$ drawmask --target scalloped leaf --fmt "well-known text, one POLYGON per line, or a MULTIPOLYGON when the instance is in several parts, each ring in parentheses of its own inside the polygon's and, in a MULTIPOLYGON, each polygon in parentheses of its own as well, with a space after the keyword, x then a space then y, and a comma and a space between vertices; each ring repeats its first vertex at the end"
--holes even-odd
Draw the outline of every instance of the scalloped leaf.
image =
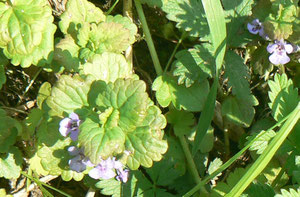
POLYGON ((211 65, 214 65, 214 59, 211 52, 207 48, 212 47, 208 44, 207 44, 203 46, 196 46, 196 48, 194 48, 177 52, 175 56, 177 60, 174 64, 175 68, 173 72, 173 76, 178 76, 178 84, 180 85, 184 83, 186 87, 190 87, 195 81, 199 81, 200 82, 208 77, 212 77, 212 76, 214 72, 214 67, 211 65))
POLYGON ((62 32, 66 34, 72 34, 72 36, 75 36, 78 29, 82 24, 87 23, 98 23, 104 21, 106 17, 102 11, 92 3, 86 0, 68 0, 66 4, 66 8, 63 14, 60 16, 61 20, 59 23, 59 26, 62 32))
POLYGON ((36 152, 32 158, 30 158, 29 163, 29 168, 39 175, 45 176, 49 174, 49 171, 44 170, 44 169, 41 164, 41 159, 37 154, 36 152))
POLYGON ((189 112, 185 111, 180 111, 173 109, 172 109, 166 114, 167 122, 172 125, 173 125, 174 132, 176 136, 180 136, 189 134, 191 131, 195 123, 195 119, 193 114, 189 112))
POLYGON ((0 153, 5 153, 9 150, 10 146, 14 144, 16 141, 16 137, 22 133, 22 127, 20 123, 16 120, 8 116, 6 116, 6 112, 0 108, 0 123, 1 121, 0 128, 0 153))
POLYGON ((271 101, 268 105, 272 110, 272 114, 275 120, 279 121, 280 120, 286 116, 295 109, 300 99, 298 93, 298 89, 293 87, 293 83, 291 79, 288 79, 286 74, 278 75, 280 74, 275 74, 274 79, 275 80, 269 80, 268 83, 270 90, 268 93, 270 101, 271 101))
POLYGON ((157 100, 162 107, 168 107, 172 101, 173 104, 178 110, 183 109, 194 112, 197 111, 201 111, 209 91, 209 85, 207 80, 204 80, 200 83, 194 83, 191 87, 187 88, 183 85, 178 85, 173 77, 167 75, 163 75, 156 78, 152 86, 152 90, 156 91, 156 96, 157 100))
POLYGON ((10 149, 6 152, 8 153, 2 154, 0 156, 0 177, 3 177, 7 179, 15 178, 15 179, 19 177, 22 169, 21 167, 22 163, 22 155, 20 150, 15 147, 10 147, 10 149))
POLYGON ((246 20, 252 13, 252 7, 254 4, 254 0, 240 0, 236 1, 228 0, 222 0, 222 5, 224 6, 226 19, 227 28, 227 45, 233 47, 238 47, 243 46, 248 43, 251 36, 249 32, 244 26, 246 20))
POLYGON ((104 52, 120 53, 124 51, 134 42, 131 38, 130 30, 124 27, 124 25, 122 24, 112 22, 106 23, 108 22, 103 22, 97 25, 93 24, 84 26, 79 32, 78 36, 79 40, 78 44, 82 46, 83 49, 80 52, 80 58, 88 60, 95 54, 100 54, 104 52))
POLYGON ((80 146, 84 147, 85 155, 88 156, 93 163, 99 163, 101 160, 114 155, 123 153, 126 150, 130 155, 123 154, 127 159, 127 164, 130 169, 136 169, 141 165, 147 167, 152 166, 153 161, 157 161, 163 158, 161 154, 165 153, 167 149, 167 145, 166 141, 162 140, 163 134, 162 130, 166 125, 166 121, 159 109, 150 100, 146 92, 146 86, 143 81, 131 79, 118 79, 113 83, 106 83, 102 81, 96 81, 92 86, 89 95, 89 100, 90 104, 98 109, 102 113, 98 116, 94 115, 88 117, 80 126, 80 132, 78 140, 80 146))
POLYGON ((46 102, 50 109, 48 113, 52 116, 63 116, 63 112, 66 112, 68 114, 72 112, 76 109, 79 109, 84 106, 88 106, 87 97, 87 95, 90 89, 90 84, 92 83, 93 79, 89 77, 86 78, 86 80, 81 79, 80 77, 76 75, 77 76, 71 77, 66 75, 62 75, 56 84, 52 87, 51 94, 47 99, 46 102))
POLYGON ((78 72, 80 65, 80 59, 78 58, 79 52, 80 47, 76 44, 74 40, 71 36, 72 35, 66 35, 65 38, 61 39, 55 46, 54 52, 53 55, 53 60, 52 64, 59 66, 63 66, 65 68, 69 71, 74 71, 78 72))
POLYGON ((87 75, 89 74, 93 76, 97 80, 101 80, 106 82, 106 83, 110 82, 114 82, 116 79, 121 78, 132 78, 133 73, 132 72, 132 67, 126 61, 123 55, 119 54, 111 53, 104 52, 106 53, 100 54, 102 55, 97 54, 93 56, 91 60, 83 65, 83 74, 87 75))
POLYGON ((272 40, 276 39, 278 40, 283 39, 287 39, 293 32, 293 24, 296 18, 297 14, 297 7, 296 3, 292 0, 280 1, 282 0, 275 0, 272 2, 272 6, 271 8, 272 12, 265 20, 264 25, 264 29, 266 33, 272 40))
POLYGON ((197 37, 201 37, 200 39, 204 40, 206 39, 207 41, 207 37, 209 33, 209 29, 205 14, 201 1, 179 0, 169 0, 163 3, 162 10, 167 13, 167 17, 168 19, 177 23, 176 26, 178 28, 186 31, 190 33, 191 36, 197 37))
POLYGON ((229 87, 232 87, 232 94, 235 96, 230 96, 226 98, 222 105, 222 115, 224 116, 234 123, 245 127, 249 127, 254 117, 255 111, 254 106, 258 105, 258 102, 255 97, 251 93, 250 86, 248 81, 249 77, 247 66, 243 63, 243 59, 233 51, 227 51, 225 58, 225 73, 224 77, 229 79, 228 83, 229 87))
POLYGON ((300 188, 299 188, 296 190, 292 188, 290 188, 289 191, 284 189, 282 189, 280 190, 281 194, 277 194, 273 197, 299 197, 300 195, 300 188))
POLYGON ((41 123, 43 119, 43 116, 44 112, 38 108, 33 108, 35 109, 32 109, 26 118, 26 119, 23 120, 23 126, 24 130, 22 133, 22 139, 24 140, 28 140, 32 139, 33 135, 34 134, 36 129, 41 123))
POLYGON ((130 32, 129 42, 132 43, 134 43, 136 34, 137 34, 137 26, 127 17, 123 17, 122 15, 118 15, 114 16, 108 15, 106 18, 106 22, 109 23, 111 22, 115 23, 122 24, 124 28, 128 29, 130 32))
POLYGON ((23 67, 28 67, 32 64, 37 65, 42 62, 39 60, 50 62, 51 58, 50 52, 53 51, 54 34, 57 27, 52 23, 53 21, 52 10, 47 1, 41 0, 16 0, 10 5, 0 2, 0 47, 4 49, 3 51, 7 58, 11 59, 11 63, 15 65, 20 65, 23 67))
POLYGON ((0 196, 5 197, 14 197, 11 195, 7 195, 6 190, 2 188, 0 190, 0 196))

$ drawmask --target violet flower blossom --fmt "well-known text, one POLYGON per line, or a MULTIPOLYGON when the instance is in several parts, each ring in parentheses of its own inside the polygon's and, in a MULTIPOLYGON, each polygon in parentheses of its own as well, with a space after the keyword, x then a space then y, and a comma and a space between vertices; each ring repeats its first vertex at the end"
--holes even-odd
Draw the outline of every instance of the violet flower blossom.
POLYGON ((269 57, 270 62, 274 64, 274 65, 285 64, 289 62, 290 60, 291 59, 287 56, 287 52, 289 54, 293 52, 293 46, 290 44, 286 44, 286 43, 282 38, 280 41, 276 40, 274 44, 269 44, 267 48, 267 51, 270 53, 272 53, 269 57))
POLYGON ((265 34, 264 29, 262 23, 258 20, 260 19, 254 19, 252 22, 247 24, 247 27, 250 33, 253 34, 258 34, 263 38, 266 40, 270 40, 268 36, 265 34))
POLYGON ((119 161, 116 161, 114 156, 112 159, 110 158, 101 161, 94 169, 90 170, 89 175, 91 178, 96 179, 110 179, 114 177, 116 177, 116 179, 125 183, 128 179, 129 171, 130 170, 124 169, 124 165, 119 161), (116 173, 117 170, 117 175, 116 173))
POLYGON ((60 132, 62 136, 67 137, 67 136, 69 133, 71 138, 74 142, 75 141, 78 139, 79 129, 80 121, 79 117, 76 113, 72 112, 69 116, 69 118, 65 118, 62 120, 60 122, 59 132, 60 132))
POLYGON ((70 146, 68 149, 68 151, 71 156, 75 156, 75 157, 69 160, 70 169, 77 172, 81 172, 85 170, 87 165, 88 166, 90 167, 94 166, 87 157, 84 156, 83 151, 82 149, 78 149, 78 148, 74 146, 70 146))

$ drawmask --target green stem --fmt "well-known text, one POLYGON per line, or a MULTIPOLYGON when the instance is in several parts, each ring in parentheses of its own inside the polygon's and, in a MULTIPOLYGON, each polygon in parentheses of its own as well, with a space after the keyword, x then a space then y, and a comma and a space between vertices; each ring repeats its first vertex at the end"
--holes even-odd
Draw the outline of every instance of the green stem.
MULTIPOLYGON (((188 147, 188 145, 184 136, 179 136, 179 138, 181 145, 183 149, 184 154, 185 154, 188 166, 191 174, 195 182, 198 184, 201 182, 201 179, 198 172, 195 164, 191 153, 188 147)), ((202 187, 199 188, 202 193, 207 194, 209 194, 208 193, 203 185, 202 187)))
POLYGON ((112 7, 110 7, 110 8, 105 14, 105 15, 109 15, 113 10, 117 4, 118 4, 119 0, 116 0, 112 7))
POLYGON ((72 197, 72 196, 66 193, 51 186, 45 183, 40 181, 40 180, 29 175, 22 171, 21 170, 21 174, 26 177, 39 184, 49 188, 63 195, 68 197, 72 197))
POLYGON ((164 70, 164 73, 166 73, 169 67, 170 66, 173 59, 176 53, 178 48, 182 42, 184 38, 187 34, 188 33, 184 32, 181 37, 177 43, 176 47, 174 49, 170 57, 164 70))
POLYGON ((141 22, 142 26, 145 36, 146 40, 154 66, 154 67, 156 71, 157 75, 162 75, 163 73, 163 71, 160 64, 153 42, 147 23, 142 7, 140 0, 134 0, 138 15, 141 22))
MULTIPOLYGON (((132 4, 132 0, 123 0, 123 16, 129 17, 128 18, 132 21, 133 21, 132 4)), ((126 50, 124 56, 125 54, 125 57, 128 63, 130 64, 131 68, 133 68, 133 49, 131 44, 126 50)))
POLYGON ((225 123, 224 130, 224 134, 225 150, 225 156, 226 160, 229 158, 230 154, 230 144, 229 135, 229 131, 227 127, 226 122, 225 123))
POLYGON ((38 76, 43 69, 44 68, 39 68, 39 70, 37 71, 32 79, 26 88, 24 92, 20 98, 21 98, 18 103, 19 105, 26 94, 32 86, 38 76))
POLYGON ((220 173, 226 169, 240 157, 251 145, 265 133, 270 131, 279 126, 292 115, 290 114, 278 122, 273 126, 266 131, 261 133, 258 135, 252 140, 242 149, 230 159, 224 164, 220 167, 214 172, 210 175, 206 177, 197 185, 184 195, 183 197, 190 197, 209 181, 211 180, 220 173))
POLYGON ((291 117, 287 119, 287 120, 265 150, 258 158, 246 173, 240 180, 225 197, 231 197, 240 196, 253 180, 261 173, 271 160, 279 148, 298 121, 300 117, 300 101, 297 106, 293 112, 292 113, 291 117))

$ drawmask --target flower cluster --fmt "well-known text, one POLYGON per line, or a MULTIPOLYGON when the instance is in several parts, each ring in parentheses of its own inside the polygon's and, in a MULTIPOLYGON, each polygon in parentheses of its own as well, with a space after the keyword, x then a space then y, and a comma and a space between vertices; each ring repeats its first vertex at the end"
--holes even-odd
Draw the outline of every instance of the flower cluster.
MULTIPOLYGON (((288 63, 290 60, 290 59, 287 54, 289 54, 293 52, 297 52, 298 50, 298 46, 294 47, 290 44, 288 44, 282 39, 280 40, 275 40, 273 44, 269 44, 267 48, 267 51, 272 54, 269 57, 269 61, 275 65, 284 64, 288 63)), ((254 19, 252 22, 247 24, 247 27, 250 33, 254 34, 258 34, 264 38, 266 40, 270 40, 270 38, 265 34, 263 25, 262 24, 259 20, 260 19, 254 19)))
MULTIPOLYGON (((91 162, 88 157, 85 156, 83 149, 80 149, 74 146, 70 146, 68 149, 69 154, 74 157, 69 160, 70 169, 77 172, 83 172, 87 167, 95 167, 89 171, 89 177, 96 179, 110 179, 115 177, 117 180, 126 183, 128 179, 129 174, 129 170, 125 168, 123 164, 119 161, 117 161, 115 157, 106 159, 101 161, 100 163, 96 165, 91 162)), ((77 141, 79 133, 79 128, 80 122, 79 116, 75 113, 71 113, 68 118, 61 119, 59 131, 63 137, 67 137, 70 133, 70 136, 73 141, 77 141)))

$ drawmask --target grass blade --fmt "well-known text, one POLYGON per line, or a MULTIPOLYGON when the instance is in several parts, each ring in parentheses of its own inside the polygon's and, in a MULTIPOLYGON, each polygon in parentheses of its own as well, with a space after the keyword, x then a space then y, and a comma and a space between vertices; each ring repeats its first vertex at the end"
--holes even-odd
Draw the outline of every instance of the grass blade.
POLYGON ((216 68, 216 75, 215 79, 204 106, 205 106, 201 114, 197 128, 195 140, 195 145, 192 150, 193 156, 197 152, 202 140, 205 135, 212 120, 214 112, 216 98, 218 86, 218 79, 225 53, 226 45, 226 26, 223 9, 220 0, 202 0, 202 4, 203 4, 209 26, 212 39, 212 43, 214 47, 214 53, 216 68))

